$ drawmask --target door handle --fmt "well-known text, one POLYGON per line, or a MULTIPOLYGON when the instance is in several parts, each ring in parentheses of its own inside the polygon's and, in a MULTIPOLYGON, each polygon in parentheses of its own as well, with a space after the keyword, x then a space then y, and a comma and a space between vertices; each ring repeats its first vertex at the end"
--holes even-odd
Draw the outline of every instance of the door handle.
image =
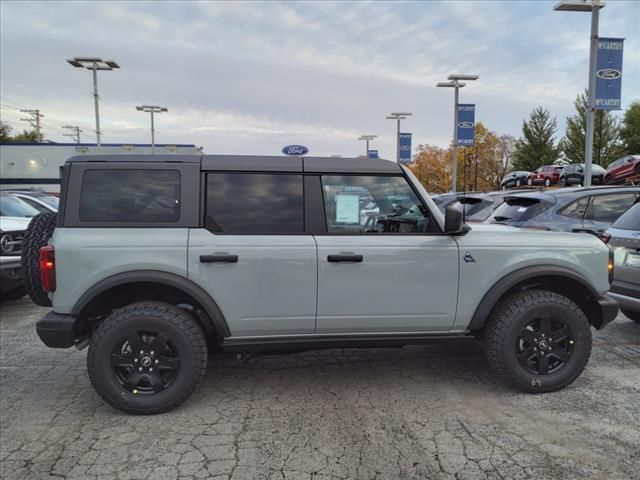
POLYGON ((222 254, 215 254, 213 255, 200 255, 200 263, 238 263, 238 255, 222 254))
POLYGON ((328 255, 327 260, 330 262, 348 262, 359 263, 363 261, 363 255, 353 254, 335 254, 333 255, 328 255))

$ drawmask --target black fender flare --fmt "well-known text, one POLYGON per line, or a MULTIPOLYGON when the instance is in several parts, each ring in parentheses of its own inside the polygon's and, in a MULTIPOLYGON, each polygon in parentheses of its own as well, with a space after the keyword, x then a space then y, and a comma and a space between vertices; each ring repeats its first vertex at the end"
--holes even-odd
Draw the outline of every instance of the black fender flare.
POLYGON ((151 270, 139 270, 120 273, 103 279, 84 292, 75 304, 72 310, 72 315, 76 318, 89 303, 93 299, 98 295, 114 287, 131 283, 145 282, 160 283, 183 291, 195 299, 202 307, 211 320, 216 331, 222 338, 230 336, 230 331, 221 310, 216 303, 206 291, 192 281, 182 276, 176 274, 151 270))
POLYGON ((576 272, 565 267, 553 265, 538 265, 523 268, 512 272, 503 277, 494 284, 487 292, 476 308, 475 312, 468 327, 469 331, 479 330, 483 325, 496 304, 502 296, 515 286, 525 281, 530 278, 546 276, 563 277, 578 282, 588 290, 595 300, 600 297, 585 278, 576 272))

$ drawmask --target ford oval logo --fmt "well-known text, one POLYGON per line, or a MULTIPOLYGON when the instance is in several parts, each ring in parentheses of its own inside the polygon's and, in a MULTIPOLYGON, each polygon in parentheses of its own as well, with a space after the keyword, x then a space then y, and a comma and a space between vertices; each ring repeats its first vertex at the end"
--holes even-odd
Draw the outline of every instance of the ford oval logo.
POLYGON ((461 122, 457 125, 461 128, 473 128, 474 125, 473 122, 463 121, 464 122, 461 122))
POLYGON ((286 155, 305 155, 309 152, 308 148, 302 145, 287 145, 289 146, 285 146, 282 150, 282 153, 286 155))
POLYGON ((619 70, 613 69, 602 69, 598 71, 597 72, 597 76, 602 79, 608 80, 612 80, 620 78, 622 74, 619 70))

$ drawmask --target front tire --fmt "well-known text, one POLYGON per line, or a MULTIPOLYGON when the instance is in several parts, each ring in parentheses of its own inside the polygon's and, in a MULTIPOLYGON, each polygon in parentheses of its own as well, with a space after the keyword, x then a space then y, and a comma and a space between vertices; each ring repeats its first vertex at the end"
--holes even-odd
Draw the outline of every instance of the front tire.
POLYGON ((635 322, 640 324, 640 312, 636 311, 632 311, 624 308, 620 308, 621 312, 628 318, 634 321, 635 322))
POLYGON ((171 410, 185 401, 197 387, 205 373, 207 361, 207 343, 201 327, 188 313, 172 305, 159 302, 138 302, 115 311, 99 325, 91 339, 87 360, 87 365, 90 379, 97 392, 107 403, 124 412, 134 414, 157 414, 171 410))
POLYGON ((521 181, 522 180, 518 179, 517 178, 515 186, 518 187, 522 186, 521 185, 521 181))
POLYGON ((485 351, 491 367, 511 386, 529 393, 553 392, 561 389, 572 383, 583 371, 590 357, 592 342, 590 325, 585 315, 575 303, 566 297, 553 292, 542 290, 527 290, 513 295, 501 301, 493 311, 486 327, 485 337, 485 351))
POLYGON ((547 187, 548 187, 551 185, 551 181, 550 178, 546 178, 544 182, 544 186, 547 187))

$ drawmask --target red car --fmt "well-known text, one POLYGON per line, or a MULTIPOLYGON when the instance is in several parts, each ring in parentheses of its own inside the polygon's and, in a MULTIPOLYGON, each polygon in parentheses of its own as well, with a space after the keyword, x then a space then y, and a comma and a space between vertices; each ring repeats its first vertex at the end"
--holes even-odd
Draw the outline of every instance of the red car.
POLYGON ((564 167, 555 165, 545 165, 540 167, 530 174, 527 181, 528 185, 542 184, 545 186, 549 186, 553 184, 557 184, 559 180, 560 173, 564 167))
POLYGON ((624 183, 627 178, 636 175, 640 175, 640 155, 628 155, 610 163, 605 172, 604 182, 607 184, 624 183))

